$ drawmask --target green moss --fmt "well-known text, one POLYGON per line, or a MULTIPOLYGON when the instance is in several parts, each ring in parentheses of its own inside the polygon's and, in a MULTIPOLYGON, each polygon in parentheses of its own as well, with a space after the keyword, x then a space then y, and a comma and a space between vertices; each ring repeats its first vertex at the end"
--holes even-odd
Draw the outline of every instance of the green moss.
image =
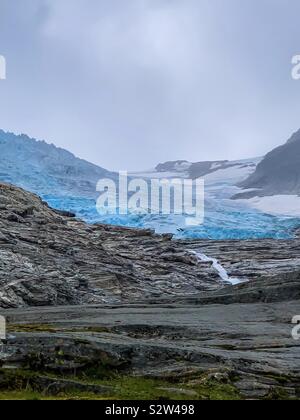
MULTIPOLYGON (((240 400, 242 397, 232 383, 221 383, 215 380, 205 379, 204 375, 199 377, 195 380, 177 381, 173 381, 152 379, 122 375, 122 376, 107 367, 107 371, 103 371, 104 367, 101 365, 101 369, 97 368, 86 370, 84 374, 67 376, 31 371, 33 370, 8 370, 0 369, 0 400, 45 400, 49 399, 56 400, 159 400, 240 400), (80 391, 72 390, 62 393, 57 396, 53 396, 41 393, 41 386, 37 385, 41 376, 45 379, 46 377, 54 382, 65 379, 73 381, 78 384, 80 391), (90 386, 94 384, 111 388, 111 392, 104 396, 93 394, 89 392, 84 392, 82 385, 90 386)), ((266 399, 273 400, 285 400, 293 398, 287 394, 283 388, 278 387, 270 392, 266 399)))
MULTIPOLYGON (((54 397, 36 391, 39 391, 33 387, 40 375, 45 376, 31 371, 22 370, 8 371, 0 369, 0 399, 24 400, 25 399, 82 399, 86 400, 101 399, 128 400, 158 400, 162 399, 171 400, 226 400, 239 399, 238 393, 232 386, 211 382, 202 385, 192 386, 186 384, 178 383, 156 380, 139 377, 123 376, 116 376, 105 379, 95 379, 89 376, 81 377, 68 377, 79 384, 90 385, 99 385, 111 387, 111 394, 105 397, 88 393, 72 391, 64 393, 54 397), (192 391, 191 395, 188 394, 192 391)), ((47 378, 57 381, 65 378, 61 376, 47 374, 47 378)))
POLYGON ((102 381, 103 385, 111 386, 115 389, 115 393, 114 398, 120 400, 158 400, 162 398, 175 400, 185 398, 178 390, 178 393, 174 392, 163 391, 159 388, 174 388, 174 385, 167 382, 148 379, 143 378, 129 377, 124 376, 110 380, 102 381))
MULTIPOLYGON (((36 333, 41 332, 56 333, 58 329, 53 326, 48 324, 8 324, 8 332, 22 332, 27 333, 25 332, 31 333, 29 332, 36 333)), ((107 333, 111 332, 111 329, 104 327, 98 326, 100 327, 95 327, 91 327, 65 328, 60 328, 61 333, 62 331, 70 332, 80 332, 101 333, 107 333)))
POLYGON ((0 400, 38 400, 42 399, 40 394, 34 392, 29 390, 24 390, 20 391, 0 391, 0 400))
POLYGON ((242 399, 239 393, 236 388, 232 385, 228 384, 221 384, 218 382, 212 380, 207 382, 202 385, 194 386, 193 390, 197 392, 199 396, 199 399, 208 400, 238 400, 242 399))
POLYGON ((8 327, 8 332, 32 333, 40 333, 38 332, 47 333, 56 333, 56 329, 52 326, 47 324, 19 324, 17 325, 13 324, 9 324, 8 327))
POLYGON ((86 393, 82 393, 79 395, 73 394, 57 396, 57 397, 46 396, 40 393, 29 390, 24 390, 20 391, 12 391, 0 392, 0 400, 10 401, 19 401, 28 400, 32 401, 47 400, 104 400, 104 397, 95 396, 94 394, 86 393))

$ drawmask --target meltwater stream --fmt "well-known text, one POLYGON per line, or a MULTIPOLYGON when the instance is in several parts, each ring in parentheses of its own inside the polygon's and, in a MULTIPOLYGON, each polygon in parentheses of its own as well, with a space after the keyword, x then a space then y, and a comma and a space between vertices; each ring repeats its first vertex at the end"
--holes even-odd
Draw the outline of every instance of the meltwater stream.
POLYGON ((198 257, 201 261, 206 262, 211 262, 213 267, 219 275, 223 282, 228 283, 232 285, 237 285, 245 282, 245 280, 237 279, 239 278, 234 278, 230 277, 224 267, 220 264, 218 260, 214 258, 206 256, 205 254, 192 251, 192 253, 198 257))

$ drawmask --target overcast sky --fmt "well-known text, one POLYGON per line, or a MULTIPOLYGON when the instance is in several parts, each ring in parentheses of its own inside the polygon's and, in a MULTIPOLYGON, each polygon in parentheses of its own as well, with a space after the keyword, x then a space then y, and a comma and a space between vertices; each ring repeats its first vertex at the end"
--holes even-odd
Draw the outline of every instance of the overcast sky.
POLYGON ((291 78, 291 60, 293 55, 300 54, 300 0, 0 0, 0 55, 5 55, 7 62, 7 81, 0 81, 0 128, 18 133, 22 132, 68 149, 81 157, 110 169, 146 169, 166 160, 185 159, 195 161, 250 157, 263 155, 275 146, 287 140, 291 133, 300 128, 300 82, 291 78))

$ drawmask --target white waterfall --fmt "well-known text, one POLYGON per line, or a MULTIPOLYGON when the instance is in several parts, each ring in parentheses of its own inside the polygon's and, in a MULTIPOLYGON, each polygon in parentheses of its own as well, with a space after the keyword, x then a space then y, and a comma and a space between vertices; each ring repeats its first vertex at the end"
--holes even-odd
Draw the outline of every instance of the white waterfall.
POLYGON ((193 251, 191 252, 198 257, 201 261, 206 262, 211 262, 213 267, 217 272, 222 280, 223 281, 232 285, 237 285, 245 282, 246 281, 236 278, 234 278, 230 277, 224 267, 220 264, 218 260, 214 258, 206 256, 205 254, 193 251))

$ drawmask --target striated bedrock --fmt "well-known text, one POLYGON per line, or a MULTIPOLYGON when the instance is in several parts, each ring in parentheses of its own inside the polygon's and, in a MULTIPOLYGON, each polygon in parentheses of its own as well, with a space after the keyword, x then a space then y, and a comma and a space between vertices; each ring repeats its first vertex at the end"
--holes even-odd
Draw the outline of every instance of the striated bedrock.
MULTIPOLYGON (((99 381, 108 373, 113 371, 125 378, 136 377, 168 382, 175 395, 179 393, 176 389, 184 390, 184 399, 191 391, 193 398, 198 398, 197 387, 208 387, 212 392, 219 384, 232 387, 241 398, 287 398, 300 399, 300 341, 292 338, 292 318, 300 309, 299 296, 297 300, 286 302, 217 305, 213 298, 209 304, 189 304, 117 305, 72 306, 52 308, 30 308, 12 309, 4 311, 7 321, 9 335, 0 352, 0 389, 7 389, 7 375, 15 378, 15 382, 20 383, 19 372, 32 372, 35 376, 30 386, 49 392, 50 387, 58 392, 70 387, 80 391, 83 382, 74 383, 74 375, 85 378, 84 386, 98 393, 98 389, 92 389, 94 382, 88 380, 92 370, 99 381)), ((104 393, 110 393, 107 389, 100 389, 104 393)), ((231 293, 236 294, 232 287, 231 293)))
POLYGON ((163 236, 155 235, 152 231, 128 229, 102 225, 88 225, 66 213, 61 213, 51 209, 36 196, 23 190, 7 184, 0 184, 0 307, 5 308, 11 307, 98 303, 115 303, 167 296, 172 297, 179 295, 192 295, 203 291, 214 290, 222 287, 219 277, 210 265, 201 262, 182 245, 172 241, 172 237, 168 235, 163 236))
POLYGON ((56 211, 50 208, 36 196, 21 189, 5 184, 0 184, 0 307, 5 308, 25 306, 45 306, 152 301, 162 300, 171 301, 184 297, 200 297, 205 293, 216 291, 226 293, 227 289, 210 262, 204 262, 191 252, 199 252, 218 259, 231 277, 251 282, 241 288, 264 290, 262 297, 272 287, 282 300, 290 297, 287 293, 294 293, 294 289, 299 290, 300 256, 300 241, 298 236, 294 240, 220 241, 200 240, 194 241, 174 241, 170 235, 157 235, 148 230, 139 230, 102 225, 89 225, 74 218, 71 214, 56 211), (265 281, 264 287, 256 286, 257 280, 265 281), (276 285, 270 282, 274 278, 276 285))
POLYGON ((276 277, 286 278, 295 275, 300 274, 300 231, 295 231, 294 238, 285 240, 265 239, 243 240, 189 240, 181 241, 181 245, 189 249, 196 251, 200 251, 210 257, 216 258, 226 270, 229 276, 234 278, 238 278, 243 281, 255 281, 259 279, 272 279, 276 277))

